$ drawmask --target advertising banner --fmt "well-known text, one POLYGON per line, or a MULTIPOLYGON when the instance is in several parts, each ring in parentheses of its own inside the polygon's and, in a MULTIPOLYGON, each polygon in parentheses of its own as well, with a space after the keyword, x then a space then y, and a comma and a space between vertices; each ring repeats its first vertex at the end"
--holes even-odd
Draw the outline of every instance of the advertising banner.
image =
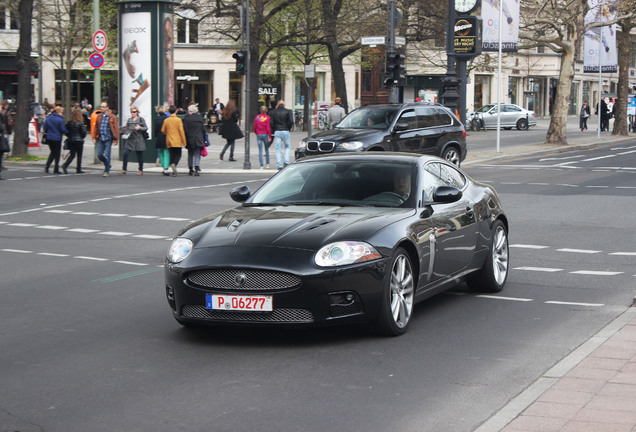
MULTIPOLYGON (((594 27, 586 32, 584 38, 584 73, 599 73, 599 63, 601 67, 601 72, 615 73, 618 71, 617 67, 616 24, 606 26, 594 27)), ((599 0, 588 0, 588 4, 590 9, 586 15, 585 20, 586 25, 593 23, 600 23, 614 19, 616 15, 616 1, 607 0, 603 1, 599 0)))
MULTIPOLYGON (((151 125, 154 114, 151 95, 152 61, 151 12, 129 12, 121 14, 121 43, 120 50, 121 70, 120 84, 121 110, 119 114, 121 125, 125 125, 127 121, 131 116, 130 109, 135 105, 139 110, 139 115, 144 118, 147 124, 151 125)), ((148 131, 150 138, 152 138, 152 126, 148 131)))
POLYGON ((174 35, 173 12, 163 13, 161 21, 162 24, 159 30, 160 38, 162 42, 161 49, 163 66, 162 64, 163 77, 160 103, 165 106, 174 104, 175 81, 174 74, 174 43, 173 39, 174 35))
POLYGON ((482 0, 482 18, 483 22, 482 39, 482 51, 499 51, 499 30, 500 26, 499 19, 499 8, 501 3, 503 11, 503 21, 501 24, 502 52, 517 52, 518 48, 520 7, 519 0, 482 0))
POLYGON ((454 36, 454 48, 455 54, 459 57, 473 57, 481 53, 480 47, 478 45, 479 41, 478 32, 480 23, 478 18, 474 16, 468 16, 464 17, 455 17, 454 36))

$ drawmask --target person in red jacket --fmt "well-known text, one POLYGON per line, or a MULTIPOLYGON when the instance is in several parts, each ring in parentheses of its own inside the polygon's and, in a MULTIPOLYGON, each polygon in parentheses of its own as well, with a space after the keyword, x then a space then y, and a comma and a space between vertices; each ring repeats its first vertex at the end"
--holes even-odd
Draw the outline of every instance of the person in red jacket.
POLYGON ((260 109, 260 114, 257 115, 254 122, 254 131, 257 137, 257 141, 259 150, 259 155, 260 169, 264 169, 263 160, 263 150, 265 150, 266 160, 266 168, 270 168, 269 163, 269 148, 271 141, 271 131, 270 118, 267 114, 267 107, 263 105, 260 109))

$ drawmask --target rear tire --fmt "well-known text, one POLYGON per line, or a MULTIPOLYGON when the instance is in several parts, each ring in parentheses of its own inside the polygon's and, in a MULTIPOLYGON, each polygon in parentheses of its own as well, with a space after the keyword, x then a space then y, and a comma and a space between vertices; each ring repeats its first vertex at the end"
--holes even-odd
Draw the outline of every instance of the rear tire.
POLYGON ((452 146, 448 146, 443 152, 441 156, 442 158, 451 163, 457 167, 460 167, 461 160, 460 159, 460 154, 458 150, 454 147, 452 146))
POLYGON ((487 257, 482 268, 476 272, 468 276, 466 280, 467 285, 470 290, 476 292, 487 292, 492 293, 501 291, 506 283, 509 266, 509 260, 508 237, 506 228, 502 221, 498 220, 494 223, 492 230, 492 235, 487 257))
POLYGON ((528 123, 526 119, 519 119, 517 122, 517 129, 520 130, 527 130, 528 128, 528 123))
POLYGON ((392 256, 383 284, 383 289, 380 307, 376 323, 376 329, 379 334, 387 336, 397 336, 406 333, 412 315, 414 302, 415 280, 410 255, 402 248, 398 248, 392 256))

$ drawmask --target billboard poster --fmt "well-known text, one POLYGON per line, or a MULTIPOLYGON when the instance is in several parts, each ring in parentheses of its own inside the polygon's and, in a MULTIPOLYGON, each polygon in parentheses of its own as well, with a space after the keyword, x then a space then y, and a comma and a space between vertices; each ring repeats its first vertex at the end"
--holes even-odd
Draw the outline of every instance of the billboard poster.
MULTIPOLYGON (((121 124, 125 125, 131 115, 130 110, 135 105, 139 110, 139 115, 144 118, 148 126, 152 124, 153 112, 151 87, 152 69, 151 12, 128 12, 121 15, 121 31, 120 58, 121 62, 120 93, 121 106, 119 115, 121 124)), ((152 139, 152 126, 147 130, 152 139)))
MULTIPOLYGON (((601 67, 601 72, 614 73, 618 71, 617 67, 616 24, 596 27, 587 30, 584 36, 584 73, 599 73, 599 63, 601 67)), ((585 18, 586 25, 593 23, 600 23, 614 19, 616 15, 616 2, 609 0, 604 1, 598 0, 588 0, 588 4, 590 8, 585 18)))
POLYGON ((160 33, 162 60, 163 64, 162 69, 163 76, 160 103, 165 106, 174 104, 175 81, 174 72, 174 28, 173 13, 162 13, 160 33))
POLYGON ((482 51, 499 51, 499 30, 501 25, 502 52, 517 52, 518 48, 519 30, 520 0, 482 0, 482 18, 483 22, 482 37, 482 51), (500 1, 502 6, 503 18, 503 22, 499 24, 499 13, 500 1))

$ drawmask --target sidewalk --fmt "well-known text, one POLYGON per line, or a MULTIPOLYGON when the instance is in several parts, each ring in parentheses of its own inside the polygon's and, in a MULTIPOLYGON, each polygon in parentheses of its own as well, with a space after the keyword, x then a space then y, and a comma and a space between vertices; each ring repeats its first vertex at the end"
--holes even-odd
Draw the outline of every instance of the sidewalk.
MULTIPOLYGON (((476 429, 475 432, 636 432, 636 308, 636 304, 553 367, 476 429)), ((603 133, 598 140, 596 132, 572 139, 568 137, 568 146, 557 146, 540 144, 506 143, 498 154, 495 150, 469 151, 464 167, 487 161, 504 160, 533 155, 564 152, 584 148, 590 148, 604 144, 634 141, 636 137, 620 138, 603 133)), ((210 134, 212 144, 208 149, 210 155, 203 159, 201 166, 204 173, 258 173, 272 175, 277 171, 274 157, 270 159, 270 169, 260 171, 255 135, 250 136, 250 157, 251 169, 246 169, 244 140, 237 141, 234 162, 219 160, 219 154, 224 142, 218 135, 210 134)), ((85 171, 103 171, 103 164, 94 162, 94 146, 89 138, 84 148, 83 167, 85 171)), ((114 147, 112 175, 116 176, 121 166, 118 156, 118 147, 114 147)), ((29 148, 29 154, 48 157, 48 146, 29 148)), ((291 151, 293 161, 293 150, 306 133, 291 133, 292 140, 291 151)), ((162 169, 148 162, 143 169, 145 173, 159 173, 162 169)), ((578 119, 569 118, 568 129, 578 127, 578 119)), ((537 128, 547 130, 547 119, 540 119, 537 128)), ((28 165, 43 167, 46 160, 39 160, 28 165)), ((131 172, 137 172, 137 162, 129 162, 131 172)), ((6 162, 9 169, 22 163, 6 162)), ((187 164, 182 157, 181 172, 187 164)), ((69 173, 75 172, 74 162, 69 169, 69 173)))
MULTIPOLYGON (((466 159, 461 166, 468 166, 486 161, 507 160, 535 154, 567 152, 579 148, 594 147, 602 144, 628 141, 635 138, 616 137, 607 132, 603 132, 599 140, 596 132, 591 129, 583 136, 568 137, 568 146, 545 145, 540 143, 525 143, 512 140, 503 133, 499 154, 495 147, 495 131, 468 133, 467 142, 469 149, 466 159), (489 138, 492 142, 492 148, 487 150, 474 150, 471 145, 471 140, 489 138)), ((209 155, 201 160, 202 173, 261 173, 256 136, 252 133, 250 137, 249 161, 245 161, 245 139, 236 140, 234 157, 237 162, 228 162, 229 150, 222 161, 218 158, 225 142, 219 135, 211 133, 209 136, 211 145, 208 149, 209 155)), ((85 141, 82 165, 84 171, 90 170, 103 171, 103 165, 95 159, 95 147, 89 136, 85 141)), ((29 165, 44 166, 49 153, 49 147, 43 144, 40 148, 31 146, 27 153, 46 159, 38 161, 28 162, 29 165)), ((294 151, 301 139, 307 136, 307 132, 291 132, 290 161, 294 161, 294 151)), ((119 158, 119 146, 112 148, 112 162, 111 175, 116 175, 121 168, 121 162, 119 158)), ((274 149, 270 147, 270 168, 262 171, 274 174, 277 170, 274 149)), ((144 173, 159 173, 163 170, 152 163, 144 163, 144 173)), ((578 129, 578 117, 568 117, 567 131, 574 131, 578 129)), ((536 130, 547 131, 550 118, 539 118, 536 130)), ((179 167, 181 172, 187 171, 187 152, 185 148, 179 167)), ((137 163, 129 161, 129 170, 133 173, 137 171, 137 163)), ((69 174, 74 173, 76 163, 74 160, 69 169, 69 174)), ((596 117, 592 115, 591 126, 596 117)), ((63 150, 62 157, 68 152, 63 150)), ((9 167, 11 162, 6 162, 9 167)))

